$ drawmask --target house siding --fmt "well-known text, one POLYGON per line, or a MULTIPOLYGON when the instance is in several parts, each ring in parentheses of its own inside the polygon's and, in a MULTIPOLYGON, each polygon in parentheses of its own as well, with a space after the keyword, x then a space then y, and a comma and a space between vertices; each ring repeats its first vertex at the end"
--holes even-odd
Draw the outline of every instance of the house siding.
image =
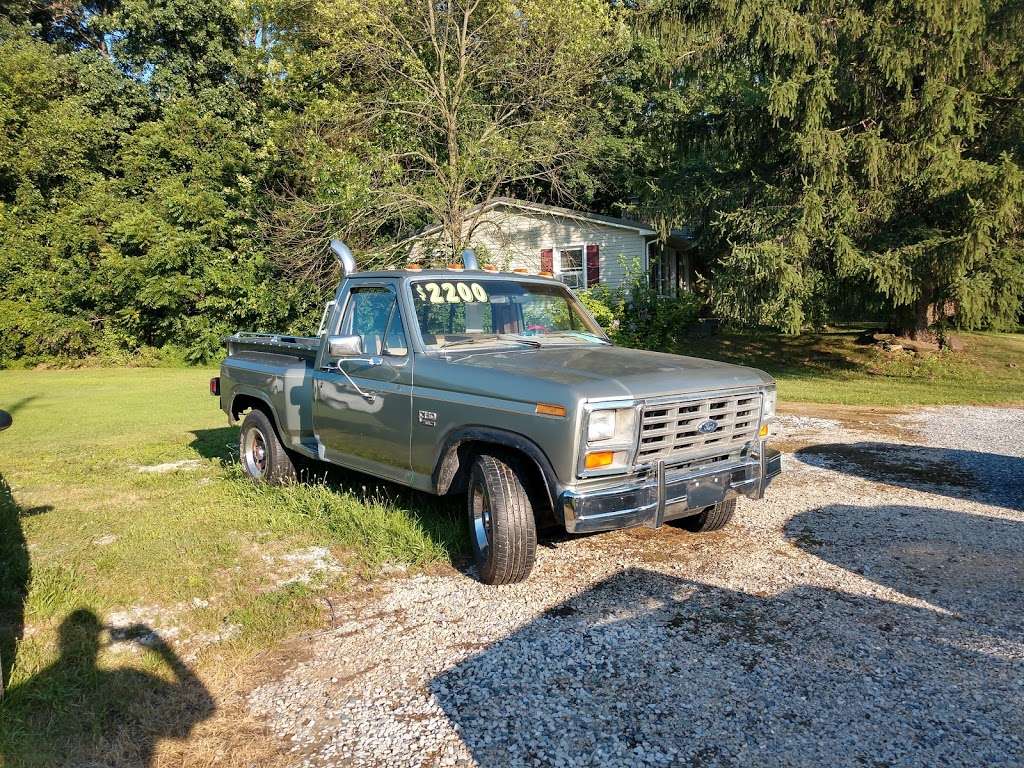
POLYGON ((632 263, 644 267, 645 237, 636 231, 544 212, 525 212, 508 209, 494 209, 484 213, 471 239, 471 244, 483 261, 490 262, 503 269, 525 268, 531 271, 540 271, 540 258, 542 249, 593 244, 599 245, 600 267, 600 283, 615 287, 621 286, 632 263))

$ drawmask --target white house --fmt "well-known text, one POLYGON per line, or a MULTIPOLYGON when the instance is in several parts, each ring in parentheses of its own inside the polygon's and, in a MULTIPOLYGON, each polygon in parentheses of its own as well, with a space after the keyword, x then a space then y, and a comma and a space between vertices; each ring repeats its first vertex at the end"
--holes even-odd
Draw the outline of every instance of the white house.
MULTIPOLYGON (((643 269, 661 294, 675 296, 681 291, 693 290, 688 238, 685 231, 675 230, 662 242, 655 228, 643 222, 501 197, 468 212, 466 218, 468 223, 480 212, 470 243, 483 263, 491 263, 503 269, 523 268, 536 272, 551 272, 572 288, 591 287, 600 284, 617 287, 622 285, 631 270, 643 269)), ((441 230, 436 226, 423 231, 418 238, 427 238, 441 230)))

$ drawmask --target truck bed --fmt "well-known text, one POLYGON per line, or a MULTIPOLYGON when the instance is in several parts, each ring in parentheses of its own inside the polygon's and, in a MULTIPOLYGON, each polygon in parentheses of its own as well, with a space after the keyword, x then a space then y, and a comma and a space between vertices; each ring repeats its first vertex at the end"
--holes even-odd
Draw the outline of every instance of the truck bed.
POLYGON ((223 339, 227 346, 229 357, 239 356, 250 357, 244 353, 257 353, 257 357, 263 355, 278 355, 288 358, 297 358, 314 362, 319 349, 320 341, 318 337, 305 337, 249 332, 240 332, 223 339))
POLYGON ((272 406, 277 417, 282 439, 286 446, 310 456, 318 456, 312 421, 312 375, 321 340, 315 337, 302 337, 274 334, 241 332, 224 339, 229 355, 221 364, 221 394, 223 407, 229 410, 236 396, 250 396, 267 402, 272 406))

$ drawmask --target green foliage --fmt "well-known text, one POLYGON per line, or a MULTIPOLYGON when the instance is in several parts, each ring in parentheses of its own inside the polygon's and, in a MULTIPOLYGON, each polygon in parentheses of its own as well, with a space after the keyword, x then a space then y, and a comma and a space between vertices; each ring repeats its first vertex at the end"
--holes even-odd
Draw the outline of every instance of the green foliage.
MULTIPOLYGON (((791 332, 836 317, 884 317, 904 326, 1010 327, 1024 316, 1024 5, 1008 0, 965 0, 953 6, 925 0, 818 0, 796 5, 778 0, 644 0, 628 4, 572 0, 435 4, 393 0, 227 4, 206 0, 87 0, 64 3, 8 2, 0 13, 0 366, 44 360, 156 360, 206 361, 221 353, 220 337, 239 328, 309 333, 338 274, 326 238, 342 234, 369 263, 392 264, 405 256, 406 238, 430 223, 441 223, 440 250, 456 253, 478 223, 465 211, 498 194, 642 214, 665 232, 684 224, 694 233, 692 257, 701 290, 717 316, 791 332)), ((696 301, 659 301, 637 280, 631 298, 591 295, 599 320, 630 344, 672 344, 696 313, 696 301)))
POLYGON ((643 104, 644 121, 623 120, 619 130, 632 139, 622 156, 628 188, 644 191, 641 205, 654 211, 666 225, 685 223, 696 229, 698 250, 710 257, 710 285, 716 311, 741 321, 793 331, 822 320, 835 296, 861 295, 865 306, 881 301, 911 327, 922 327, 952 307, 961 326, 1003 325, 1018 318, 1024 293, 1024 98, 1024 7, 1004 0, 969 0, 952 5, 922 0, 818 0, 798 5, 772 0, 654 0, 646 3, 631 55, 611 96, 628 109, 643 104))
POLYGON ((0 258, 0 365, 19 358, 62 357, 72 361, 93 355, 129 355, 150 347, 178 346, 187 361, 200 362, 219 354, 221 337, 239 327, 284 328, 298 312, 300 294, 276 281, 258 236, 255 213, 269 165, 270 135, 258 102, 246 90, 247 65, 241 51, 239 22, 218 3, 167 3, 124 3, 108 15, 89 13, 81 24, 46 27, 52 39, 43 40, 29 26, 0 26, 0 258), (80 44, 100 27, 112 47, 103 54, 80 44))
POLYGON ((617 324, 615 306, 616 302, 607 289, 589 289, 577 292, 577 296, 601 327, 609 334, 613 332, 617 324))
POLYGON ((673 349, 688 336, 702 309, 703 299, 692 293, 684 293, 677 297, 660 296, 651 286, 648 276, 635 264, 627 265, 627 276, 622 287, 597 286, 580 293, 581 299, 615 342, 633 348, 663 350, 673 349))

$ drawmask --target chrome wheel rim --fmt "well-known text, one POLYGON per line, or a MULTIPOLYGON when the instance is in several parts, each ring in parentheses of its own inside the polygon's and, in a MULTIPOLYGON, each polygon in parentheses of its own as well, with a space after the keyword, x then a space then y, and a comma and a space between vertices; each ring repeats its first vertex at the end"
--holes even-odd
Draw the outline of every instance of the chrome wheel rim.
POLYGON ((486 490, 481 483, 474 483, 470 497, 471 531, 475 553, 480 561, 486 561, 491 546, 492 536, 492 522, 493 518, 489 496, 486 490))
POLYGON ((265 437, 259 429, 254 428, 247 432, 244 441, 242 454, 244 466, 248 474, 255 479, 260 479, 264 477, 267 467, 267 443, 265 437))

